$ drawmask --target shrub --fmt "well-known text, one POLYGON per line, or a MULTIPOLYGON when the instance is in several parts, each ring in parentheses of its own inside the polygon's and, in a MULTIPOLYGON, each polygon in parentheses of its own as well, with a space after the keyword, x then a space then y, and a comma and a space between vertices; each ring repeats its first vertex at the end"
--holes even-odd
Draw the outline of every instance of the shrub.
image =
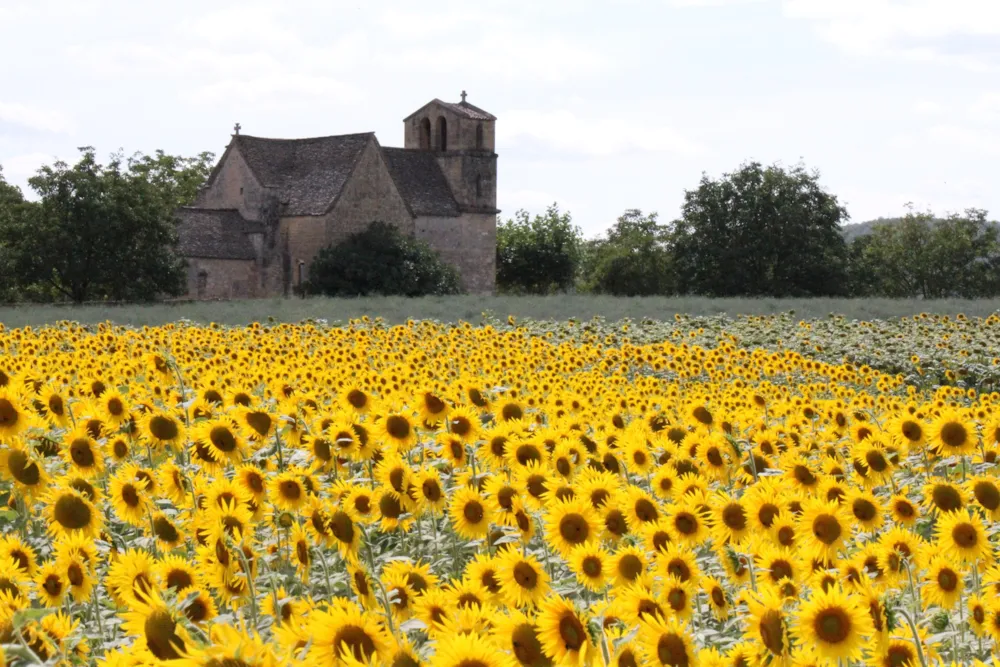
POLYGON ((459 276, 455 268, 443 262, 426 243, 403 235, 395 226, 379 221, 370 224, 364 231, 353 234, 341 242, 321 250, 311 264, 307 289, 310 293, 337 296, 395 295, 412 296, 456 294, 461 292, 459 276))

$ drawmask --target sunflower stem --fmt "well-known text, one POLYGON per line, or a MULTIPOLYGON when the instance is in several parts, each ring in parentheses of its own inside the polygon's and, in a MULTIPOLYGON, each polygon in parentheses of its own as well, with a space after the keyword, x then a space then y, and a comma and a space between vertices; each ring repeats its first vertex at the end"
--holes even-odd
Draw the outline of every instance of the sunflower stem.
POLYGON ((328 596, 332 598, 333 591, 329 576, 329 570, 322 547, 315 547, 315 551, 318 553, 320 562, 322 567, 328 596))
POLYGON ((105 632, 101 616, 97 598, 97 585, 92 588, 91 603, 92 611, 97 621, 101 642, 101 646, 105 645, 106 639, 105 632))
POLYGON ((921 667, 927 667, 927 663, 923 651, 923 649, 920 637, 912 617, 905 610, 901 609, 899 611, 909 626, 913 637, 921 667))
POLYGON ((250 595, 252 624, 255 631, 259 631, 256 592, 253 580, 252 571, 242 548, 240 548, 237 544, 235 550, 243 566, 250 595))
POLYGON ((283 455, 283 451, 282 444, 279 431, 281 430, 276 427, 275 432, 276 447, 278 458, 279 471, 283 472, 285 468, 284 464, 283 455))

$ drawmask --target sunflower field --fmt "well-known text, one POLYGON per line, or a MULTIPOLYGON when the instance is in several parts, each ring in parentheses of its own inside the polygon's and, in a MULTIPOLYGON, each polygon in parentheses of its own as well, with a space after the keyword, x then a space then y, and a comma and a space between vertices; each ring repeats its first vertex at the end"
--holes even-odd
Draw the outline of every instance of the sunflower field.
MULTIPOLYGON (((964 385, 960 375, 938 379, 832 358, 824 331, 845 324, 795 323, 813 349, 748 343, 749 331, 697 326, 664 336, 653 322, 620 325, 410 322, 397 327, 362 318, 337 327, 319 323, 145 327, 58 325, 0 331, 0 665, 275 667, 283 665, 498 667, 561 665, 688 667, 982 665, 1000 648, 1000 478, 1000 395, 964 385)), ((1000 320, 964 321, 900 323, 900 331, 923 331, 916 358, 991 360, 1000 320)), ((882 332, 897 347, 880 351, 907 359, 904 339, 882 332)))

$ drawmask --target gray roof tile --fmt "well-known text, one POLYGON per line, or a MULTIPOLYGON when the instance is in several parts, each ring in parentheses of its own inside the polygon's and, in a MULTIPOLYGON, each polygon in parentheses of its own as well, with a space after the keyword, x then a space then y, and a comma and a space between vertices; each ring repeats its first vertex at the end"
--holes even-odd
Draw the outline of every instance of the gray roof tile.
POLYGON ((247 231, 254 231, 253 224, 243 218, 239 211, 231 209, 212 209, 185 207, 177 210, 179 240, 178 254, 185 257, 251 260, 256 258, 255 250, 247 235, 247 231))
POLYGON ((415 216, 435 216, 450 217, 459 215, 459 208, 448 183, 433 153, 417 149, 383 148, 383 154, 393 179, 402 196, 415 216))
POLYGON ((250 168, 264 186, 275 188, 281 201, 286 204, 285 215, 322 215, 328 210, 349 178, 360 155, 374 134, 365 133, 302 139, 272 139, 240 135, 234 137, 237 146, 250 168))

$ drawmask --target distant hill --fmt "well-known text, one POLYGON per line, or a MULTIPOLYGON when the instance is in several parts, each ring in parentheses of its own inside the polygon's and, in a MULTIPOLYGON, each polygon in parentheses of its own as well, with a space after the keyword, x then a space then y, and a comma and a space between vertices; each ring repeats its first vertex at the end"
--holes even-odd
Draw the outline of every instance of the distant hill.
MULTIPOLYGON (((895 218, 879 218, 865 222, 850 224, 842 226, 841 231, 846 242, 849 243, 859 237, 871 234, 875 225, 882 224, 898 224, 903 218, 897 217, 895 218)), ((989 222, 996 226, 1000 226, 1000 222, 996 221, 989 222)), ((934 220, 936 223, 939 219, 934 220)))

